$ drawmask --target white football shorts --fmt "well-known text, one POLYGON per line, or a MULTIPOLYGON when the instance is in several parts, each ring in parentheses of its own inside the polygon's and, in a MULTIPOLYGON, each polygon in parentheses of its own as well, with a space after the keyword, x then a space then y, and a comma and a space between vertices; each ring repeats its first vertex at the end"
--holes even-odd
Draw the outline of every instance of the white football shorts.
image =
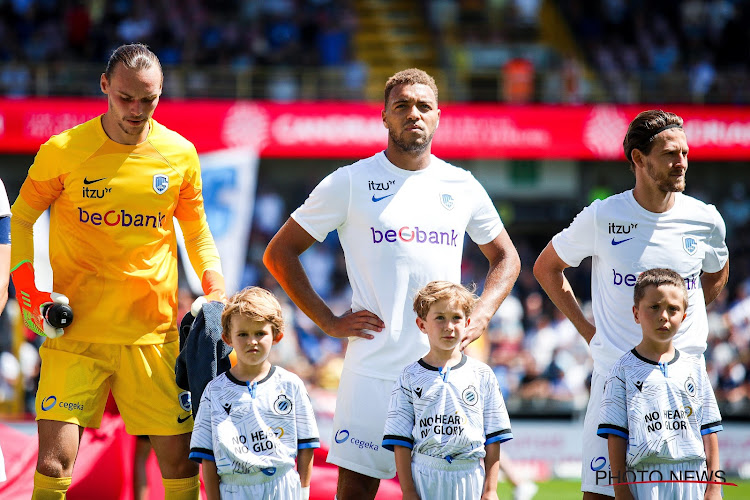
POLYGON ((423 454, 413 454, 412 459, 412 475, 418 495, 421 499, 440 500, 453 500, 478 499, 482 497, 485 474, 481 461, 477 459, 471 460, 455 460, 450 463, 442 458, 431 457, 423 454))
POLYGON ((333 432, 327 461, 338 466, 373 478, 386 479, 395 477, 396 471, 394 453, 382 447, 383 433, 391 395, 395 380, 384 380, 354 373, 350 370, 343 369, 339 385, 333 424, 333 432))
POLYGON ((614 490, 609 481, 610 464, 608 454, 608 440, 598 435, 599 413, 607 376, 594 371, 592 375, 590 396, 585 417, 582 439, 582 460, 581 491, 601 494, 614 497, 614 490))

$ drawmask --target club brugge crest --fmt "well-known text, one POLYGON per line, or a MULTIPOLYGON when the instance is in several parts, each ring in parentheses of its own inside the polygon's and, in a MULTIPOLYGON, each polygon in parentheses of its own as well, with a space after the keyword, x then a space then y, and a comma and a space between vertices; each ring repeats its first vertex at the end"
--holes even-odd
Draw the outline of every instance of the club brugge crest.
POLYGON ((443 207, 448 210, 452 210, 454 206, 454 198, 449 194, 445 193, 441 193, 440 196, 440 200, 443 207))
POLYGON ((167 175, 161 174, 155 174, 153 177, 153 188, 156 193, 160 195, 164 193, 168 189, 169 185, 169 179, 167 175))
POLYGON ((280 394, 274 403, 273 407, 276 413, 283 415, 288 414, 291 412, 293 406, 291 400, 284 394, 280 394))
POLYGON ((696 386, 694 381, 692 377, 690 375, 685 382, 684 387, 689 396, 694 397, 696 394, 696 386))
POLYGON ((698 243, 695 237, 687 235, 683 235, 682 238, 683 245, 683 249, 690 255, 694 255, 697 250, 698 243))
POLYGON ((462 398, 465 403, 470 406, 474 406, 478 401, 478 394, 474 386, 470 385, 464 390, 462 394, 462 398))

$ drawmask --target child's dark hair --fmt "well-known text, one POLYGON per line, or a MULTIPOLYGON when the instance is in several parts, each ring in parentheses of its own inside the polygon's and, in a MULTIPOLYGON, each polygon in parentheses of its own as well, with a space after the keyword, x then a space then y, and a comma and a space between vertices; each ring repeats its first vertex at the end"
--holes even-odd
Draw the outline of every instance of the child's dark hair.
POLYGON ((462 285, 446 281, 432 281, 424 287, 416 294, 413 305, 413 308, 419 318, 425 320, 431 306, 435 303, 442 300, 446 300, 457 303, 468 318, 475 307, 478 297, 470 290, 462 285))
POLYGON ((222 332, 227 338, 230 334, 230 323, 233 316, 238 315, 245 316, 254 321, 268 321, 272 326, 274 340, 283 330, 284 324, 281 307, 278 301, 272 293, 260 287, 248 287, 231 296, 228 300, 221 317, 222 332))
POLYGON ((388 107, 388 100, 392 89, 398 85, 405 84, 409 85, 422 84, 431 88, 437 102, 438 94, 438 90, 434 78, 424 71, 417 68, 410 68, 396 73, 387 80, 384 91, 384 98, 385 106, 388 107))
POLYGON ((664 268, 653 268, 641 273, 637 279, 634 288, 634 305, 637 307, 645 295, 646 287, 653 286, 671 285, 680 288, 683 292, 685 310, 688 306, 688 295, 686 286, 683 278, 676 272, 670 269, 664 268))

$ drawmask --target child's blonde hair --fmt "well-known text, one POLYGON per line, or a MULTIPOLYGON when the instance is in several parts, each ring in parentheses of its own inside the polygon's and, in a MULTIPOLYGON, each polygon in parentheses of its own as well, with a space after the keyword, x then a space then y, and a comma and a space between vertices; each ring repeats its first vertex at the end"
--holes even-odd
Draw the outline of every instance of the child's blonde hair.
POLYGON ((462 285, 446 281, 431 281, 416 294, 413 305, 413 308, 419 318, 426 319, 429 310, 433 304, 439 301, 444 300, 457 303, 468 318, 475 307, 478 297, 470 290, 462 285))
POLYGON ((222 331, 223 335, 230 337, 230 324, 231 318, 235 315, 243 315, 254 321, 264 321, 269 322, 272 326, 274 340, 283 330, 284 325, 281 307, 278 301, 272 293, 265 289, 258 287, 247 287, 233 295, 228 299, 221 317, 222 331))

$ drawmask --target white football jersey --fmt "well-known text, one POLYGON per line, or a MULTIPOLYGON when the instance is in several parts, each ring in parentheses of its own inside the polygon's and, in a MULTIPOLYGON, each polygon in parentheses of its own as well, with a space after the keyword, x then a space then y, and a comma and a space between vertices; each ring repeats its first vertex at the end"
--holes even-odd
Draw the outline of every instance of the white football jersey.
POLYGON ((381 153, 337 170, 325 178, 312 192, 304 204, 292 214, 292 218, 318 241, 323 241, 330 231, 337 230, 345 256, 347 272, 353 292, 352 311, 370 310, 386 323, 383 332, 373 332, 374 340, 350 337, 344 366, 356 373, 394 381, 403 368, 429 352, 427 337, 415 326, 416 315, 412 310, 413 298, 420 289, 432 280, 461 281, 460 268, 465 232, 479 245, 489 243, 501 233, 503 226, 498 214, 485 190, 469 172, 451 165, 433 156, 428 168, 418 171, 408 171, 395 166, 381 153))
POLYGON ((630 190, 602 200, 595 201, 578 214, 569 227, 553 237, 552 244, 559 257, 570 266, 578 266, 585 257, 592 256, 591 292, 596 334, 590 344, 595 370, 604 375, 620 357, 640 342, 642 335, 641 328, 634 320, 632 310, 634 284, 639 274, 651 268, 671 268, 684 278, 688 290, 689 304, 687 315, 674 339, 674 347, 691 354, 700 355, 705 351, 708 328, 703 291, 700 279, 701 271, 712 273, 720 271, 728 260, 728 251, 725 241, 725 224, 715 207, 680 193, 675 193, 675 204, 669 211, 662 213, 651 213, 638 204, 630 190))
POLYGON ((721 417, 710 382, 700 358, 676 350, 673 360, 666 363, 658 363, 642 357, 633 349, 615 363, 606 381, 601 407, 597 434, 605 438, 610 434, 620 436, 628 440, 626 463, 630 469, 641 463, 677 462, 706 459, 701 435, 722 431, 721 417))
POLYGON ((445 370, 428 365, 421 359, 405 368, 394 386, 384 431, 383 447, 392 451, 394 444, 410 448, 416 453, 449 460, 481 459, 486 455, 484 445, 513 439, 509 418, 496 376, 487 365, 464 355, 458 364, 445 370))
POLYGON ((203 459, 216 461, 218 475, 265 473, 272 476, 274 467, 294 467, 298 449, 320 447, 319 435, 310 399, 303 383, 298 376, 280 367, 273 366, 267 377, 262 380, 252 384, 237 380, 229 371, 218 376, 207 385, 202 395, 191 440, 190 458, 199 462, 203 459))

